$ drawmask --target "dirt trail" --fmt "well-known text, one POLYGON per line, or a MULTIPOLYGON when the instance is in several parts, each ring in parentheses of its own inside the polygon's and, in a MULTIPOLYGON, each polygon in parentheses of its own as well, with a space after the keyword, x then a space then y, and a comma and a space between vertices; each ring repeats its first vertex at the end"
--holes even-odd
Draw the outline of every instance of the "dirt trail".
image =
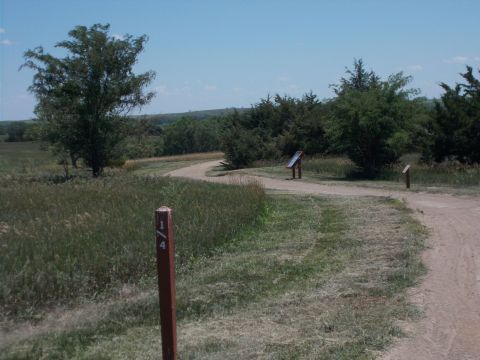
MULTIPOLYGON (((265 188, 300 193, 324 194, 346 196, 383 196, 404 199, 411 208, 418 211, 419 218, 430 230, 429 249, 423 253, 424 262, 429 271, 420 285, 411 290, 412 301, 424 309, 426 315, 412 330, 411 336, 401 340, 384 356, 384 360, 419 360, 423 359, 442 360, 480 360, 480 199, 440 194, 418 193, 345 186, 313 184, 297 180, 293 181, 247 176, 262 182, 265 188)), ((219 161, 211 161, 172 171, 166 175, 222 183, 231 182, 231 176, 209 177, 205 175, 206 171, 219 164, 219 161)))

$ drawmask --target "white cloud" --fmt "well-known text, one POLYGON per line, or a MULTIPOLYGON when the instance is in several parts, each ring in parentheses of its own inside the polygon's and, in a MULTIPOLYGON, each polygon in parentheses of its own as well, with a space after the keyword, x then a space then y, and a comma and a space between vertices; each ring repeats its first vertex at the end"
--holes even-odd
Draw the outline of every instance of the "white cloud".
POLYGON ((166 85, 162 84, 158 85, 153 89, 160 95, 163 96, 190 96, 191 94, 191 87, 187 86, 184 86, 180 88, 170 88, 166 85))
POLYGON ((123 40, 125 39, 123 35, 117 34, 113 34, 112 37, 116 40, 123 40))
POLYGON ((455 56, 449 59, 444 60, 444 62, 449 63, 464 64, 471 60, 469 57, 465 56, 455 56))
POLYGON ((214 91, 218 88, 217 87, 216 85, 205 85, 204 88, 205 90, 210 91, 214 91))
POLYGON ((423 66, 419 64, 413 64, 415 65, 411 65, 407 66, 407 70, 415 71, 419 71, 423 70, 423 66))
POLYGON ((13 45, 13 42, 12 41, 8 39, 3 39, 5 40, 1 40, 0 43, 1 44, 7 46, 13 45))
POLYGON ((280 76, 276 79, 281 82, 285 82, 289 80, 289 77, 283 75, 281 76, 280 76))
POLYGON ((7 31, 5 29, 0 27, 0 34, 4 33, 7 31))

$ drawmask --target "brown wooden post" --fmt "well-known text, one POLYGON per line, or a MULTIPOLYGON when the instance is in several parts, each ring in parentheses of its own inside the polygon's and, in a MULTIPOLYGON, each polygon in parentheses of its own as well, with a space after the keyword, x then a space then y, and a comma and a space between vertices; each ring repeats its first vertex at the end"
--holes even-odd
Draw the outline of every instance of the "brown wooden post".
POLYGON ((292 175, 293 179, 295 179, 295 175, 296 177, 295 172, 295 166, 293 166, 292 169, 292 175))
POLYGON ((301 164, 302 162, 301 157, 298 162, 298 178, 301 179, 302 177, 302 169, 301 164))
POLYGON ((404 168, 403 173, 404 175, 405 173, 405 178, 406 188, 409 189, 410 189, 411 179, 410 171, 411 173, 410 167, 411 169, 410 165, 408 165, 404 168))
POLYGON ((173 228, 172 217, 172 210, 167 207, 161 207, 155 211, 156 244, 157 264, 160 310, 162 348, 163 360, 177 360, 176 337, 176 302, 175 279, 174 250, 173 228))

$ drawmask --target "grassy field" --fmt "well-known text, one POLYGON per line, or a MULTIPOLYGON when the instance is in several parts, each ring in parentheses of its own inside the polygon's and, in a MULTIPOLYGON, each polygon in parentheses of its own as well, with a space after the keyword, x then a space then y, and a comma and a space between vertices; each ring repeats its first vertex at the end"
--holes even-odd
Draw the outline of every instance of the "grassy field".
POLYGON ((11 174, 22 175, 34 173, 47 172, 60 169, 55 163, 55 160, 49 152, 41 150, 39 142, 8 142, 0 141, 0 175, 11 174))
POLYGON ((0 213, 1 254, 0 269, 0 304, 4 314, 19 314, 49 303, 56 303, 82 296, 93 296, 112 286, 127 283, 134 283, 154 274, 153 243, 153 211, 161 205, 167 205, 175 209, 175 226, 177 241, 177 261, 180 267, 188 265, 189 259, 207 253, 212 247, 234 235, 240 227, 253 223, 263 211, 263 189, 255 184, 233 187, 158 178, 112 177, 98 180, 80 180, 55 185, 40 183, 19 184, 4 181, 0 190, 2 209, 0 213))
MULTIPOLYGON (((277 195, 269 198, 263 221, 216 247, 211 255, 198 258, 187 270, 179 272, 177 285, 180 359, 228 359, 251 358, 292 359, 372 359, 396 337, 402 335, 401 322, 418 316, 418 312, 405 300, 405 288, 415 283, 417 276, 423 272, 419 257, 425 235, 423 228, 413 220, 409 211, 398 201, 368 198, 357 199, 277 195)), ((17 328, 16 337, 7 342, 0 353, 0 359, 36 359, 40 358, 63 359, 153 359, 160 353, 158 318, 158 302, 154 282, 147 283, 142 291, 107 302, 57 314, 53 319, 46 319, 37 326, 39 330, 22 337, 22 327, 17 328)))

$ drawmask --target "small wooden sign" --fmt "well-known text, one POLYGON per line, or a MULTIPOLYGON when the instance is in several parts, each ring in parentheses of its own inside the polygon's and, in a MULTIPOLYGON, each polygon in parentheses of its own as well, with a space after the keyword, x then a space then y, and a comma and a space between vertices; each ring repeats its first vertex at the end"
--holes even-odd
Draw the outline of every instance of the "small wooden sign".
POLYGON ((410 170, 410 165, 408 165, 403 169, 402 173, 405 174, 410 170))
POLYGON ((163 360, 177 360, 176 314, 176 302, 175 279, 174 249, 172 210, 167 207, 160 207, 155 212, 156 246, 157 262, 158 282, 160 306, 162 349, 163 360))

